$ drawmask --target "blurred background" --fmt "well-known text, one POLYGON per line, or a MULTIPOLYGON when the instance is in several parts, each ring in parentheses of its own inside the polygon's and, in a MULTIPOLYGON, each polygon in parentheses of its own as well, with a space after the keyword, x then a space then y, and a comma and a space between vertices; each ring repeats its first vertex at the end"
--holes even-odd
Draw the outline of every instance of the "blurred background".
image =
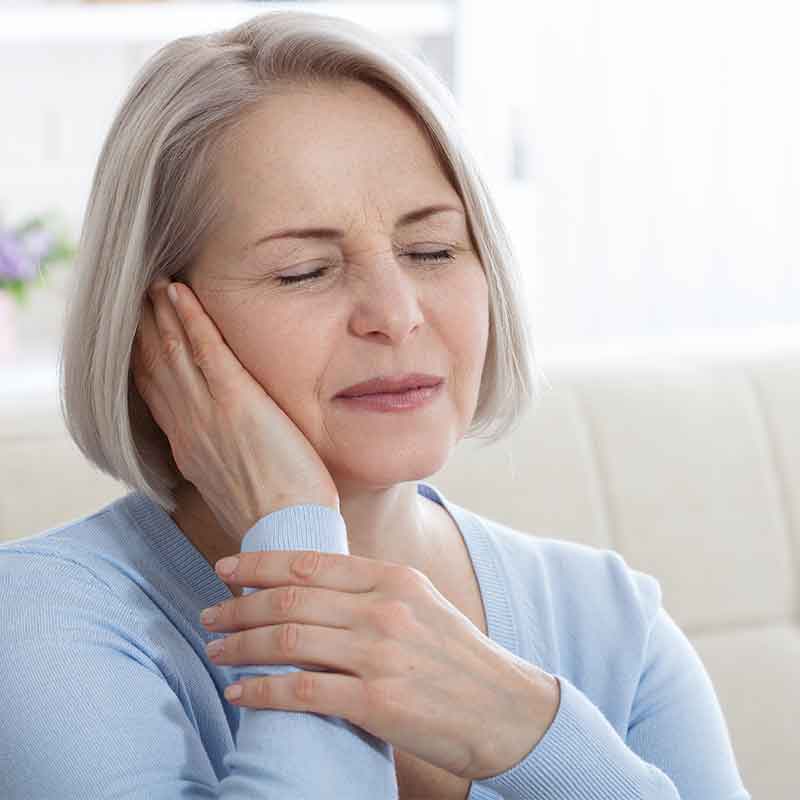
MULTIPOLYGON (((457 98, 475 152, 503 212, 521 262, 530 302, 537 353, 570 347, 652 345, 677 337, 704 337, 723 342, 790 337, 800 326, 800 274, 796 228, 800 212, 800 106, 795 99, 800 53, 796 41, 800 12, 795 2, 742 3, 635 0, 562 0, 558 3, 425 0, 336 2, 14 2, 0 4, 0 220, 8 228, 52 209, 76 242, 95 162, 110 122, 135 72, 158 47, 176 37, 230 26, 261 10, 282 7, 318 9, 347 16, 382 31, 420 55, 440 74, 457 98)), ((69 282, 68 260, 48 270, 48 283, 30 287, 25 307, 0 302, 1 364, 30 370, 57 345, 63 297, 69 282)))

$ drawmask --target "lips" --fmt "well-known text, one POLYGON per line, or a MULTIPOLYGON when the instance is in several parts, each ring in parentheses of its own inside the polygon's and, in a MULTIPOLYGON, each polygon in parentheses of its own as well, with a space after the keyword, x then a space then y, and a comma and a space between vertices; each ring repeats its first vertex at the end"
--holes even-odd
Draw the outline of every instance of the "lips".
POLYGON ((411 373, 409 374, 375 378, 349 387, 338 394, 337 397, 354 397, 372 394, 393 393, 402 393, 412 389, 435 386, 442 382, 443 378, 435 375, 419 373, 411 373))

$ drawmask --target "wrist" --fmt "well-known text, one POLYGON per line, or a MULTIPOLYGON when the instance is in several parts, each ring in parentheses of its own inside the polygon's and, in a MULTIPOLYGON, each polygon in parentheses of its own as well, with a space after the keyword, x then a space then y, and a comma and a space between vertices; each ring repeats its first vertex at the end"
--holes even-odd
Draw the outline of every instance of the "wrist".
POLYGON ((492 757, 483 759, 481 771, 471 776, 471 780, 480 780, 498 775, 509 770, 525 759, 537 746, 553 723, 559 709, 561 695, 560 684, 555 676, 526 662, 523 681, 514 692, 514 712, 513 719, 507 711, 498 730, 503 734, 492 737, 492 757))

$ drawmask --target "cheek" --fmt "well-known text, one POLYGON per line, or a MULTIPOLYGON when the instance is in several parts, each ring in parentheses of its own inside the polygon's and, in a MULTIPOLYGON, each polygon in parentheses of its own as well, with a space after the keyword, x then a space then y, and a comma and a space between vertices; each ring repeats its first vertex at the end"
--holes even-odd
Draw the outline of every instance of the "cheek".
POLYGON ((308 384, 313 382, 322 355, 318 339, 314 330, 297 319, 297 315, 282 314, 273 308, 267 308, 265 304, 245 303, 216 315, 228 346, 240 363, 282 408, 286 410, 281 398, 303 397, 308 384))
POLYGON ((448 321, 448 329, 452 331, 457 340, 454 344, 460 352, 461 357, 471 366, 482 367, 488 341, 489 323, 489 301, 488 282, 478 261, 474 269, 462 272, 461 285, 448 295, 444 308, 445 317, 448 321))

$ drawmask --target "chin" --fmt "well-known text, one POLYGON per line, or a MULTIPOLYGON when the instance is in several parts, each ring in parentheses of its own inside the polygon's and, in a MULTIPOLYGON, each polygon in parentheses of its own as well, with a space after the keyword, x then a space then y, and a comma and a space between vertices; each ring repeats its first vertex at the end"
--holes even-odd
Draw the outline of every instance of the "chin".
POLYGON ((337 486, 349 483, 380 488, 386 488, 402 483, 424 480, 438 472, 444 467, 450 456, 450 448, 433 449, 429 448, 424 452, 403 451, 397 448, 378 447, 374 445, 367 445, 357 451, 351 450, 355 458, 344 460, 338 459, 328 467, 330 474, 337 486))

